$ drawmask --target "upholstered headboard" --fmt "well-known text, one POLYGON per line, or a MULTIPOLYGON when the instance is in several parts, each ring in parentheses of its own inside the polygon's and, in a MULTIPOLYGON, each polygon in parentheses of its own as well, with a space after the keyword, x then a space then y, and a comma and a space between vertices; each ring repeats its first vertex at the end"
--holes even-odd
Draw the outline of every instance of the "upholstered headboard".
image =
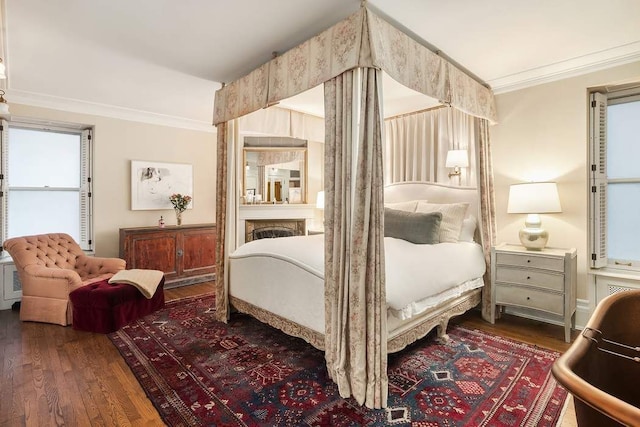
POLYGON ((469 208, 466 215, 473 215, 479 219, 479 200, 478 189, 474 187, 467 187, 449 186, 441 184, 426 182, 409 181, 390 184, 384 188, 384 199, 385 203, 394 203, 415 200, 426 200, 430 203, 469 203, 469 208))

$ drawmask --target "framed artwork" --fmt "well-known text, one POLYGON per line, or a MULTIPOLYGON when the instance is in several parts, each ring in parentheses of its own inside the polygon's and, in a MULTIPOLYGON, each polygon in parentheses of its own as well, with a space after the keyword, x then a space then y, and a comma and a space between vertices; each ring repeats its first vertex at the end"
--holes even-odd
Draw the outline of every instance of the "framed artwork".
MULTIPOLYGON (((193 177, 192 164, 165 163, 131 160, 131 210, 158 210, 173 209, 173 206, 168 197, 175 193, 193 196, 193 177)), ((194 202, 190 202, 188 209, 192 208, 194 202)))
POLYGON ((295 188, 289 188, 289 203, 301 203, 302 201, 302 195, 300 186, 295 188))

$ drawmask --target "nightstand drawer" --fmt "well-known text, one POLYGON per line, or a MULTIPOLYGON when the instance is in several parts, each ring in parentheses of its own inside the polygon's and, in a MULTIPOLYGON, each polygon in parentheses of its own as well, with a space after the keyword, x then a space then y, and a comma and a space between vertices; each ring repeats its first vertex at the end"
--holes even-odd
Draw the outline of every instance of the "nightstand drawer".
POLYGON ((564 275, 545 272, 540 270, 524 269, 511 267, 499 266, 496 270, 496 281, 501 282, 526 285, 563 292, 564 290, 564 275))
POLYGON ((561 272, 564 272, 564 258, 546 257, 536 253, 530 256, 526 254, 504 253, 496 252, 496 261, 497 265, 502 265, 519 266, 529 268, 538 268, 561 272))
POLYGON ((564 297, 560 294, 552 294, 548 292, 516 286, 508 286, 498 285, 496 288, 496 299, 495 303, 498 305, 514 305, 541 310, 559 315, 564 315, 564 297))

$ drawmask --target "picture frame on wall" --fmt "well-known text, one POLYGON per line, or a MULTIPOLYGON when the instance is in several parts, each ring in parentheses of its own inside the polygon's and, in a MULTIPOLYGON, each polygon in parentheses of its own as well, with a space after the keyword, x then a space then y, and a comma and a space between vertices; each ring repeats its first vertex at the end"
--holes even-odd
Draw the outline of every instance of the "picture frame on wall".
MULTIPOLYGON (((168 197, 176 193, 193 197, 193 167, 189 164, 154 162, 148 161, 131 160, 131 210, 157 210, 174 209, 168 197)), ((192 209, 193 203, 192 201, 186 209, 192 209)))

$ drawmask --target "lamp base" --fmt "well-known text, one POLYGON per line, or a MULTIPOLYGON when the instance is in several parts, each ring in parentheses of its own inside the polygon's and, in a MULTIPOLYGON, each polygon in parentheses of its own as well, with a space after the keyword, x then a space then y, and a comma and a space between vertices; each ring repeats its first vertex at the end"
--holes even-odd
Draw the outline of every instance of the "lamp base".
POLYGON ((525 222, 525 227, 519 231, 519 238, 522 245, 529 250, 542 250, 546 245, 550 236, 547 231, 541 228, 541 222, 538 214, 529 214, 525 222))
POLYGON ((539 228, 524 228, 519 231, 519 238, 521 243, 526 249, 531 250, 542 250, 546 245, 548 241, 549 235, 547 231, 543 229, 539 228))

